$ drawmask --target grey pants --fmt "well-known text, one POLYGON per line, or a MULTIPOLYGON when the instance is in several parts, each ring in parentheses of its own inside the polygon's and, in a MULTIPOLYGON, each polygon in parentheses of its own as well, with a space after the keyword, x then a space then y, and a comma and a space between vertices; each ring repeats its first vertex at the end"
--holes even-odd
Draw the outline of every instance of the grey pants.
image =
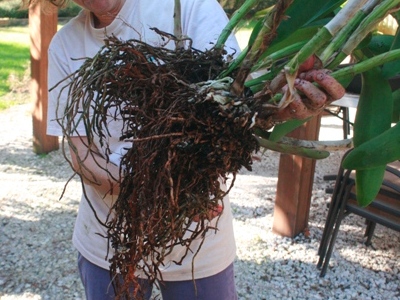
MULTIPOLYGON (((195 280, 195 284, 193 280, 179 281, 164 281, 160 283, 160 287, 163 300, 237 300, 237 296, 234 279, 234 269, 233 263, 218 274, 208 277, 195 280)), ((78 259, 78 263, 81 279, 85 289, 87 300, 108 300, 116 298, 111 283, 110 272, 90 262, 79 253, 78 259)), ((147 280, 142 280, 142 289, 146 292, 145 299, 150 299, 152 289, 147 280)))

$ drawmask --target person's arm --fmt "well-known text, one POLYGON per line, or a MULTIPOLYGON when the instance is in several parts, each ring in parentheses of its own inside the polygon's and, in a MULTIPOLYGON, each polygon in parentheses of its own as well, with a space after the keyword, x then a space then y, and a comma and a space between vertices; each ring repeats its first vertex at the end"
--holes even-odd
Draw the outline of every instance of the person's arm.
POLYGON ((120 188, 118 180, 120 177, 119 167, 107 161, 99 152, 95 145, 89 145, 87 137, 70 137, 70 150, 73 168, 82 178, 84 182, 96 188, 99 193, 116 195, 120 193, 120 188))

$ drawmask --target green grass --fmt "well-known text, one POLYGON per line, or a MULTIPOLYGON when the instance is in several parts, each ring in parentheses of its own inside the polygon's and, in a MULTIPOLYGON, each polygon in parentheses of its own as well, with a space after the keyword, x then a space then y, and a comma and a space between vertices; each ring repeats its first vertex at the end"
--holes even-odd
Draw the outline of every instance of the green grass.
POLYGON ((10 91, 10 87, 9 78, 14 75, 17 78, 22 78, 26 70, 29 58, 29 47, 22 45, 5 42, 0 42, 0 57, 2 57, 1 67, 0 72, 0 97, 10 91))
POLYGON ((29 29, 26 27, 5 27, 0 29, 0 58, 1 56, 0 65, 0 110, 7 108, 15 103, 21 101, 21 96, 18 97, 9 92, 13 89, 20 89, 23 85, 27 85, 26 75, 29 68, 30 59, 29 44, 29 29))

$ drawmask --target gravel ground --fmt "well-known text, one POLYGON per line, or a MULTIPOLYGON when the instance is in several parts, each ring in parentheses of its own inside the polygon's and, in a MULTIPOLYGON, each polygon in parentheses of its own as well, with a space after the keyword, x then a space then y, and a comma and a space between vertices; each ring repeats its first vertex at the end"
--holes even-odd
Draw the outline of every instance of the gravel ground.
MULTIPOLYGON (((239 299, 400 299, 400 234, 377 225, 372 247, 365 247, 363 234, 365 226, 363 219, 353 216, 346 218, 341 228, 328 272, 324 278, 320 278, 316 265, 318 248, 326 216, 329 197, 324 191, 327 183, 322 180, 323 174, 335 174, 342 152, 335 152, 327 159, 317 163, 309 223, 310 235, 301 235, 293 239, 277 236, 271 232, 279 155, 268 151, 259 162, 255 163, 253 172, 243 172, 239 174, 234 188, 231 193, 235 231, 238 247, 237 258, 235 264, 239 299)), ((71 173, 59 150, 46 155, 36 155, 32 153, 32 133, 30 105, 19 105, 0 113, 0 118, 4 125, 0 129, 0 220, 1 224, 0 245, 0 299, 85 299, 76 268, 76 253, 71 243, 72 229, 77 211, 80 187, 76 179, 70 182, 63 198, 59 200, 66 181, 71 173)), ((333 132, 341 138, 340 126, 333 117, 325 117, 321 134, 326 134, 331 140, 333 132)))

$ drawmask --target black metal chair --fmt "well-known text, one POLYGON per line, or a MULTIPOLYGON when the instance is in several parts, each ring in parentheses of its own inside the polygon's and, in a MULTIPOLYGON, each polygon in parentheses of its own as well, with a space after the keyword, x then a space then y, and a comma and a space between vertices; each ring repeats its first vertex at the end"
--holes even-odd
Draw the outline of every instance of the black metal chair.
POLYGON ((343 130, 343 139, 347 139, 350 134, 351 126, 354 125, 350 121, 349 107, 341 106, 337 106, 331 105, 324 109, 324 115, 331 115, 337 117, 342 120, 343 124, 342 126, 343 130))
MULTIPOLYGON (((328 188, 326 191, 332 193, 332 199, 329 205, 329 209, 323 233, 318 252, 319 258, 317 266, 321 270, 320 277, 325 276, 342 220, 350 214, 355 214, 365 218, 367 224, 365 234, 367 237, 366 244, 370 246, 376 224, 379 224, 400 232, 400 162, 397 161, 389 164, 386 168, 385 177, 378 195, 370 205, 366 207, 360 207, 357 203, 357 197, 355 189, 355 184, 354 171, 342 169, 341 165, 337 175, 329 175, 324 177, 325 180, 336 180, 333 190, 328 188)), ((343 158, 347 155, 348 151, 343 158)))

